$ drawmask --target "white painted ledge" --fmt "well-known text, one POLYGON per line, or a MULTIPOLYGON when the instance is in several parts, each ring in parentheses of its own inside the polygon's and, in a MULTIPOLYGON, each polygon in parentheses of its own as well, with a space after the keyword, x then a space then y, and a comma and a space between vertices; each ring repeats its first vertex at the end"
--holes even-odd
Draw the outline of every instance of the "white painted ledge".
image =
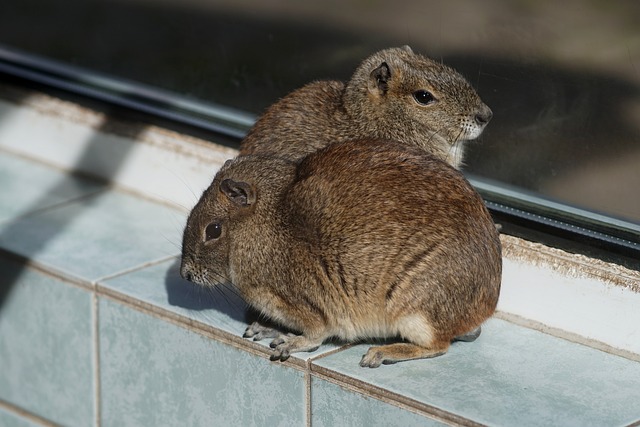
POLYGON ((640 355, 640 292, 593 277, 571 277, 547 267, 539 266, 522 261, 509 259, 508 255, 504 258, 503 271, 503 284, 498 309, 502 312, 539 322, 546 326, 568 332, 585 338, 603 343, 613 348, 604 350, 613 351, 619 349, 640 355))

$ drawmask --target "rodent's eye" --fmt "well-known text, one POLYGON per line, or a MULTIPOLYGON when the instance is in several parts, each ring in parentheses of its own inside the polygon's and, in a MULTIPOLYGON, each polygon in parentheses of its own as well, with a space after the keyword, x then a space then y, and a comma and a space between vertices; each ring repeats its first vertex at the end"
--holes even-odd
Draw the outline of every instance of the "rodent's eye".
POLYGON ((419 90, 415 92, 414 91, 413 96, 414 98, 419 104, 426 105, 430 104, 436 101, 435 97, 429 92, 425 90, 419 90))
POLYGON ((212 223, 208 225, 207 226, 205 230, 205 237, 206 241, 208 241, 216 239, 220 237, 222 232, 222 225, 219 223, 212 223))

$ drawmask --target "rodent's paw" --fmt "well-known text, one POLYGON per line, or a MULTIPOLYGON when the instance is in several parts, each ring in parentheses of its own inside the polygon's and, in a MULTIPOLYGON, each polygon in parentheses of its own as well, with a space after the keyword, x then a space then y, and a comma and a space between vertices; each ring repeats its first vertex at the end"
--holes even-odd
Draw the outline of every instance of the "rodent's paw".
POLYGON ((425 347, 410 343, 396 343, 375 347, 371 347, 363 357, 360 362, 360 367, 378 368, 381 364, 390 365, 401 361, 435 357, 446 353, 449 346, 449 341, 441 341, 439 342, 433 342, 431 346, 425 347))
POLYGON ((281 332, 275 329, 261 325, 257 320, 247 327, 243 335, 244 338, 251 338, 255 341, 260 341, 267 338, 275 338, 281 335, 281 332))
POLYGON ((291 353, 307 351, 315 351, 321 343, 318 343, 309 339, 303 335, 297 335, 289 333, 290 334, 281 334, 270 343, 270 346, 273 350, 271 357, 271 360, 278 360, 285 361, 290 357, 291 353))
POLYGON ((454 341, 471 342, 475 341, 480 335, 481 333, 481 327, 477 327, 477 328, 465 334, 458 336, 453 339, 454 341))
POLYGON ((359 364, 362 367, 376 368, 380 366, 384 362, 385 358, 385 353, 377 347, 371 347, 367 352, 362 358, 359 364))
POLYGON ((271 357, 271 360, 279 360, 283 361, 287 360, 292 352, 295 352, 293 343, 296 336, 290 333, 288 334, 281 334, 276 337, 270 344, 270 346, 273 350, 271 357))

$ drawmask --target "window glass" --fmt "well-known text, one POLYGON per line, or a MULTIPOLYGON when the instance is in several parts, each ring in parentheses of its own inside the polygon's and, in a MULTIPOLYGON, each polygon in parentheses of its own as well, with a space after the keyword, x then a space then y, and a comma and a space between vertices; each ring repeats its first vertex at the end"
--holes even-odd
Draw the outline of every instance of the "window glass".
POLYGON ((380 48, 408 44, 418 52, 443 61, 466 76, 495 114, 480 140, 469 146, 465 170, 480 181, 507 186, 512 190, 620 219, 638 233, 640 221, 640 1, 571 0, 560 2, 518 0, 460 1, 399 0, 392 3, 381 1, 352 1, 124 0, 6 0, 0 3, 0 44, 90 70, 163 89, 187 97, 259 114, 264 108, 293 89, 315 79, 348 79, 358 62, 380 48))

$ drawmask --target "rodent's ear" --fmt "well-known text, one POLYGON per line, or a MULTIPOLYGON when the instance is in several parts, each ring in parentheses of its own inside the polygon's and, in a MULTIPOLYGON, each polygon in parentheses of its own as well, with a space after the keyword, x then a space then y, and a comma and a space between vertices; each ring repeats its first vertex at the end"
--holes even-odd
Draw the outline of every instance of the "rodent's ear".
POLYGON ((408 53, 412 54, 414 53, 410 46, 409 45, 405 45, 401 47, 401 49, 408 53))
POLYGON ((370 73, 370 78, 368 84, 369 92, 375 96, 382 96, 386 94, 388 90, 388 83, 391 78, 391 71, 389 65, 385 62, 384 62, 370 73))
POLYGON ((256 195, 252 186, 246 182, 238 182, 231 179, 224 179, 220 185, 220 189, 231 201, 240 206, 248 206, 255 203, 256 195))

